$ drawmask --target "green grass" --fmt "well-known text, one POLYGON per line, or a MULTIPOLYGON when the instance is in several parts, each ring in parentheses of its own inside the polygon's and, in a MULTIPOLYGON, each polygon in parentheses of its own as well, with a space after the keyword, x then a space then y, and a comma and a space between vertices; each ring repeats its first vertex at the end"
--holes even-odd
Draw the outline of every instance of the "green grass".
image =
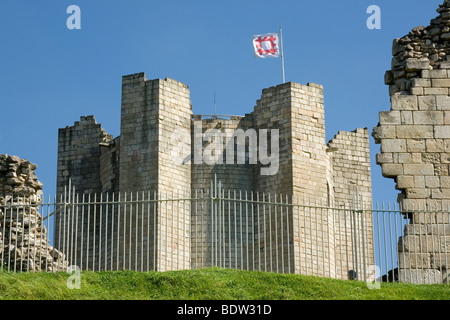
POLYGON ((355 281, 344 281, 308 276, 232 270, 216 268, 198 270, 163 272, 138 272, 128 271, 106 272, 81 272, 81 289, 69 289, 66 284, 70 275, 66 273, 16 273, 0 272, 0 299, 5 300, 161 300, 450 300, 450 285, 427 285, 395 284, 381 283, 381 289, 369 289, 365 282, 355 281))

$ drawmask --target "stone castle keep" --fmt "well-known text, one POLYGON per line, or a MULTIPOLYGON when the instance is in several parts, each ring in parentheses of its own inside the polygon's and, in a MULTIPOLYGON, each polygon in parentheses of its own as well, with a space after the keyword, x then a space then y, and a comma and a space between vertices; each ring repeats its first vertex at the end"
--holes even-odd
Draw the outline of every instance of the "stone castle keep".
MULTIPOLYGON (((193 115, 188 86, 170 78, 147 80, 143 72, 122 77, 121 135, 115 138, 107 134, 92 116, 84 116, 72 126, 59 129, 58 149, 57 190, 62 193, 70 180, 80 195, 84 193, 106 193, 154 191, 158 194, 192 195, 198 190, 209 191, 212 179, 218 178, 225 190, 243 190, 312 200, 323 206, 333 203, 340 205, 353 199, 357 193, 364 201, 365 208, 371 208, 371 183, 368 129, 357 129, 352 132, 340 132, 326 145, 325 138, 323 87, 316 84, 303 85, 291 82, 265 89, 252 112, 244 116, 208 117, 193 115), (249 141, 246 142, 246 164, 219 164, 195 163, 192 156, 190 161, 179 149, 195 152, 194 145, 200 140, 195 135, 202 135, 209 129, 217 129, 224 133, 223 147, 216 148, 216 153, 224 153, 228 145, 234 143, 228 134, 240 129, 245 132, 251 129, 259 133, 264 129, 277 129, 279 134, 279 154, 276 173, 271 175, 261 175, 262 163, 249 164, 249 141), (201 123, 201 133, 196 131, 195 126, 201 123)), ((180 208, 168 210, 162 207, 154 210, 163 221, 176 222, 176 227, 167 229, 161 224, 151 224, 149 234, 144 236, 153 250, 168 234, 179 244, 190 238, 190 245, 183 251, 179 247, 166 256, 162 255, 154 267, 159 270, 167 270, 171 259, 182 259, 185 265, 200 267, 201 252, 194 250, 195 241, 206 241, 206 234, 196 233, 195 223, 200 224, 192 209, 184 210, 182 215, 176 218, 171 215, 180 208)), ((311 214, 307 217, 325 230, 332 254, 321 252, 312 253, 333 264, 352 239, 350 235, 338 228, 341 224, 331 219, 330 213, 321 217, 311 214)), ((284 261, 290 261, 286 265, 299 271, 301 263, 292 253, 301 250, 300 246, 311 246, 299 240, 304 232, 313 234, 300 220, 302 216, 293 214, 285 224, 293 226, 288 232, 290 252, 285 252, 284 261)), ((255 225, 248 224, 244 226, 254 239, 260 239, 255 225)), ((373 263, 373 239, 370 233, 367 254, 368 260, 373 263)), ((341 277, 346 278, 348 270, 340 270, 341 277)), ((367 219, 367 229, 371 230, 371 219, 367 219)), ((205 151, 208 144, 204 142, 200 147, 205 151)), ((55 234, 60 233, 57 222, 55 234)), ((207 217, 203 217, 204 224, 208 224, 207 217)), ((144 221, 153 217, 141 217, 144 221)))
MULTIPOLYGON (((121 136, 114 138, 107 134, 93 116, 84 116, 72 126, 60 129, 58 143, 58 168, 57 189, 60 194, 70 179, 81 193, 155 190, 189 192, 196 189, 207 188, 216 173, 226 189, 236 189, 262 191, 307 197, 318 200, 338 202, 352 199, 357 188, 367 202, 371 202, 371 188, 368 129, 357 129, 352 132, 339 132, 329 143, 325 144, 325 128, 322 86, 314 84, 302 85, 292 82, 265 89, 253 112, 244 116, 206 117, 192 114, 188 86, 171 78, 147 80, 144 73, 123 76, 122 93, 121 136), (209 129, 217 129, 225 134, 223 149, 218 150, 225 155, 227 145, 231 144, 231 133, 240 129, 244 132, 250 129, 279 129, 279 169, 276 174, 260 175, 261 164, 255 165, 249 164, 247 143, 245 164, 206 164, 194 164, 182 151, 187 149, 194 155, 194 124, 197 120, 202 122, 202 135, 209 129)), ((201 147, 205 153, 206 140, 201 147)))
POLYGON ((439 16, 431 21, 430 26, 414 28, 408 35, 394 40, 392 65, 385 75, 391 102, 391 110, 379 112, 379 124, 373 129, 372 136, 381 147, 376 159, 384 177, 395 179, 400 210, 372 208, 372 198, 369 137, 368 128, 339 132, 326 143, 323 86, 312 83, 305 85, 291 82, 264 89, 252 112, 241 116, 193 115, 188 86, 170 78, 149 80, 141 73, 122 76, 120 136, 114 138, 106 132, 93 116, 83 116, 73 125, 58 130, 57 197, 55 203, 43 204, 42 185, 34 174, 35 165, 16 156, 0 155, 0 261, 7 270, 58 271, 74 264, 84 270, 181 270, 216 266, 249 270, 258 270, 313 275, 341 279, 365 279, 373 265, 385 263, 386 279, 417 283, 449 283, 450 239, 450 0, 446 0, 438 9, 439 16), (48 240, 49 228, 53 228, 53 244, 48 240))

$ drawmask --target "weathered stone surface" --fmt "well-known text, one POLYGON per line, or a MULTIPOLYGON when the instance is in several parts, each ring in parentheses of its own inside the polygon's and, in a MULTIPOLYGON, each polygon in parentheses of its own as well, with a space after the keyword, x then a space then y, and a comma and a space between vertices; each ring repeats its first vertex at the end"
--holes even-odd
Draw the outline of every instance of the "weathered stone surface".
POLYGON ((376 160, 377 164, 380 164, 393 163, 393 158, 392 153, 384 153, 382 154, 377 154, 376 156, 376 160))
POLYGON ((384 177, 392 177, 397 176, 401 174, 403 174, 403 165, 399 164, 392 164, 388 163, 382 165, 382 172, 384 177))
POLYGON ((430 79, 414 78, 411 81, 412 88, 413 87, 431 87, 431 83, 432 83, 430 79))
POLYGON ((432 268, 437 269, 439 269, 450 270, 450 253, 446 254, 442 253, 435 253, 431 256, 431 260, 432 268))
POLYGON ((433 138, 433 127, 428 125, 404 125, 400 126, 397 126, 396 131, 397 129, 397 137, 402 139, 407 138, 415 139, 420 138, 426 139, 429 138, 433 138))
POLYGON ((404 139, 383 139, 381 143, 381 151, 382 153, 386 153, 397 152, 395 153, 402 152, 407 152, 406 144, 406 140, 404 139))
POLYGON ((396 138, 396 126, 392 125, 386 125, 386 126, 374 128, 373 136, 375 140, 379 140, 378 141, 383 138, 394 139, 396 138))
POLYGON ((401 124, 400 116, 400 112, 398 111, 383 111, 385 112, 380 112, 380 124, 383 125, 401 124))
POLYGON ((439 110, 450 110, 450 97, 446 95, 445 96, 441 95, 437 95, 436 98, 436 109, 439 110))
POLYGON ((408 59, 406 59, 406 68, 405 68, 407 72, 424 70, 428 70, 429 68, 430 63, 429 59, 420 59, 422 60, 410 58, 408 59))
MULTIPOLYGON (((446 255, 450 250, 450 235, 446 236, 442 235, 444 233, 430 232, 424 232, 423 234, 411 235, 406 235, 399 238, 398 245, 398 252, 412 253, 416 252, 427 253, 433 253, 432 257, 437 257, 441 256, 444 260, 446 255)), ((427 229, 426 225, 421 228, 427 229)), ((438 231, 436 228, 434 231, 438 231)), ((435 266, 437 264, 432 264, 435 266)))
POLYGON ((413 252, 409 252, 404 254, 400 254, 400 256, 398 260, 398 264, 399 268, 412 269, 427 269, 431 268, 432 264, 431 263, 431 254, 429 253, 413 252))
POLYGON ((443 112, 435 111, 417 111, 413 113, 414 124, 417 125, 442 125, 444 122, 444 116, 443 112))
POLYGON ((392 110, 416 110, 418 107, 418 100, 417 96, 411 95, 400 95, 394 94, 391 98, 392 110))
POLYGON ((436 110, 437 107, 436 96, 418 96, 418 104, 419 110, 436 110))
POLYGON ((443 276, 439 270, 432 270, 434 269, 429 270, 413 269, 406 268, 404 269, 399 269, 399 281, 408 283, 417 284, 438 284, 443 283, 443 276))
POLYGON ((450 126, 437 125, 435 126, 434 127, 434 137, 438 139, 449 139, 450 137, 450 126))

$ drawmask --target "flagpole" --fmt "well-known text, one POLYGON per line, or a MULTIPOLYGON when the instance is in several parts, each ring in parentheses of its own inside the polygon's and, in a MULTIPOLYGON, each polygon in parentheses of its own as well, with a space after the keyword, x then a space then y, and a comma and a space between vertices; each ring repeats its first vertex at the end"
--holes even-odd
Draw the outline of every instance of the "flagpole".
POLYGON ((284 51, 283 47, 282 32, 282 26, 280 26, 280 36, 281 52, 282 68, 283 83, 285 83, 285 77, 284 60, 284 51))

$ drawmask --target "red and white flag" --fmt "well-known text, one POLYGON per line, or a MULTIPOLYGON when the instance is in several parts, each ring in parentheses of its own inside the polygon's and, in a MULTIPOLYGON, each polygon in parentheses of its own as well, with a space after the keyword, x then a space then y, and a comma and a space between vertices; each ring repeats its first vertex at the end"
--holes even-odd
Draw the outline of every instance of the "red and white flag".
POLYGON ((280 33, 270 33, 262 35, 253 35, 253 44, 255 55, 256 57, 261 58, 273 57, 275 58, 281 56, 280 33))

